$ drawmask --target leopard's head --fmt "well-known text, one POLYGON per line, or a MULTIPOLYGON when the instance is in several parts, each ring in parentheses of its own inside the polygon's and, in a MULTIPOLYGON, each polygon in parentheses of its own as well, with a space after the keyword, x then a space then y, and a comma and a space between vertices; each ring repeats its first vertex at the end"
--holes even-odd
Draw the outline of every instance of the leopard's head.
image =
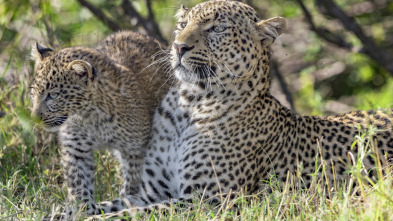
POLYGON ((235 1, 218 0, 201 3, 189 9, 182 6, 176 16, 178 20, 175 32, 175 39, 171 51, 171 62, 175 75, 180 81, 198 85, 209 88, 224 86, 246 80, 257 73, 261 73, 260 69, 264 72, 262 78, 266 77, 265 81, 268 81, 268 52, 267 48, 286 28, 286 22, 284 18, 277 17, 266 20, 260 20, 257 15, 254 9, 243 3, 235 1))
POLYGON ((35 69, 34 78, 30 90, 33 105, 32 108, 32 116, 41 120, 44 128, 50 131, 57 131, 60 126, 66 121, 68 117, 76 113, 82 109, 85 98, 86 90, 87 92, 94 77, 94 68, 87 62, 80 59, 80 55, 76 50, 68 49, 64 49, 56 52, 51 49, 36 43, 32 49, 32 55, 35 60, 35 69))

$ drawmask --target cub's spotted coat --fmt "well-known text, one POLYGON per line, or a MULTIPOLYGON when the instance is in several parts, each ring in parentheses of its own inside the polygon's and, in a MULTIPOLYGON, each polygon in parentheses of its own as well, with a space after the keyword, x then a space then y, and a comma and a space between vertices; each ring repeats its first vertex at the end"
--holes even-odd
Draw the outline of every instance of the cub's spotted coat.
MULTIPOLYGON (((57 132, 61 149, 65 183, 68 190, 68 199, 71 207, 81 202, 80 207, 87 205, 86 214, 96 214, 100 211, 96 208, 93 195, 94 179, 94 166, 93 151, 102 148, 106 148, 113 151, 121 164, 123 183, 120 196, 136 194, 139 187, 141 166, 145 157, 146 145, 151 127, 151 121, 156 107, 168 90, 171 82, 157 64, 151 66, 155 54, 161 51, 159 43, 151 38, 131 32, 120 32, 108 37, 100 43, 96 49, 81 47, 68 48, 57 51, 36 44, 32 52, 36 59, 34 81, 31 86, 33 103, 32 114, 42 119, 43 126, 48 130, 57 132)), ((67 218, 74 209, 68 208, 67 218)), ((160 55, 155 59, 163 59, 160 55)))

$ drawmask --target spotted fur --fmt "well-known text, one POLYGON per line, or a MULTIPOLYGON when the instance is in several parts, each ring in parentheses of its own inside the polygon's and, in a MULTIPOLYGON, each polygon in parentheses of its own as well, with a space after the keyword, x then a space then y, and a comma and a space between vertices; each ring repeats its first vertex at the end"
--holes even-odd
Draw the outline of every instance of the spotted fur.
MULTIPOLYGON (((255 194, 264 188, 262 180, 268 180, 274 175, 281 181, 285 181, 288 174, 299 174, 305 187, 310 185, 315 168, 316 156, 321 156, 327 163, 326 171, 329 182, 337 181, 341 183, 349 179, 349 175, 345 172, 351 163, 347 156, 357 156, 358 148, 350 149, 355 136, 367 129, 370 124, 382 130, 375 134, 374 139, 379 155, 389 159, 393 157, 392 110, 361 111, 326 117, 296 115, 277 101, 269 92, 269 46, 285 30, 286 24, 285 19, 278 17, 265 20, 260 20, 252 8, 241 2, 216 0, 199 4, 190 9, 182 7, 177 14, 178 24, 171 53, 171 61, 174 74, 180 83, 177 87, 172 88, 157 109, 153 123, 153 128, 141 174, 140 192, 115 201, 102 203, 111 211, 122 210, 104 217, 133 216, 156 209, 168 208, 169 203, 190 199, 194 196, 202 196, 207 199, 220 199, 216 196, 232 193, 229 197, 234 197, 238 191, 243 191, 247 194, 255 194), (335 173, 331 172, 334 164, 335 173)), ((375 166, 375 160, 370 156, 363 161, 370 172, 375 166)))
POLYGON ((100 211, 96 208, 93 195, 94 185, 94 167, 93 150, 104 148, 111 150, 118 159, 121 165, 123 184, 120 192, 120 196, 138 193, 141 167, 145 154, 146 144, 151 128, 151 122, 155 108, 168 90, 170 83, 163 70, 159 68, 158 64, 152 65, 153 59, 161 59, 161 56, 153 56, 162 49, 158 42, 148 37, 131 32, 120 32, 108 37, 98 44, 97 49, 81 47, 66 48, 56 52, 37 43, 32 52, 36 59, 34 81, 31 87, 33 105, 32 115, 41 119, 44 128, 50 131, 57 132, 62 154, 61 162, 63 167, 65 183, 68 190, 69 210, 70 214, 74 205, 80 203, 80 207, 86 205, 86 214, 96 214, 100 211))

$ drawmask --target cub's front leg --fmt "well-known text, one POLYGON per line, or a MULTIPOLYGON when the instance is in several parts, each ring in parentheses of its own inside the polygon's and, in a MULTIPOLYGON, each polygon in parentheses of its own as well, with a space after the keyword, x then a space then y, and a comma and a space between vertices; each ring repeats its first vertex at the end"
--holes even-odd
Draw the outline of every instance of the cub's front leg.
POLYGON ((141 172, 142 165, 144 161, 144 153, 141 151, 139 151, 140 147, 138 150, 126 150, 128 149, 120 150, 114 150, 114 154, 120 163, 123 181, 122 187, 120 191, 120 198, 124 197, 128 195, 136 195, 139 191, 139 186, 141 178, 141 172))
POLYGON ((77 209, 82 209, 87 215, 96 214, 96 210, 93 192, 94 190, 94 170, 95 168, 93 156, 93 149, 97 146, 97 142, 95 138, 89 134, 87 130, 83 128, 69 126, 71 127, 64 127, 59 133, 59 138, 61 146, 61 161, 63 168, 64 177, 68 195, 68 203, 69 205, 66 210, 66 216, 68 217, 73 216, 77 209))

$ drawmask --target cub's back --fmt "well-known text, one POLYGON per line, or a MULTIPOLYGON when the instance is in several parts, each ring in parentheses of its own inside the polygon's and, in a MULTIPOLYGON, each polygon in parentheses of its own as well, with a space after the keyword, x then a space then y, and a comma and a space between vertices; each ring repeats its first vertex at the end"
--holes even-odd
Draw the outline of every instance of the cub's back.
POLYGON ((151 37, 128 31, 123 31, 111 35, 98 43, 97 50, 105 55, 115 62, 130 69, 132 73, 137 76, 138 83, 144 91, 146 93, 147 99, 150 103, 152 113, 154 113, 155 108, 166 94, 173 82, 171 75, 167 73, 169 68, 162 63, 168 64, 170 63, 164 61, 165 57, 163 51, 159 42, 151 37))

